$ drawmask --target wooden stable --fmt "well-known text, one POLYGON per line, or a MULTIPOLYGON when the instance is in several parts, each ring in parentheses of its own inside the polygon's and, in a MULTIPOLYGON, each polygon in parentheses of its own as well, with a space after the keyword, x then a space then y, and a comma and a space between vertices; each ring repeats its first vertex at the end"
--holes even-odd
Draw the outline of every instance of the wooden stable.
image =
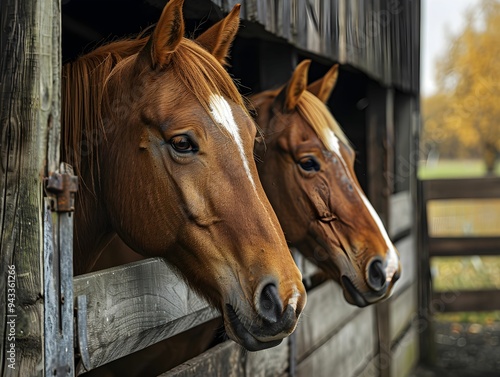
MULTIPOLYGON (((341 63, 339 82, 328 105, 358 151, 357 174, 361 184, 389 230, 390 235, 401 255, 403 273, 391 298, 382 303, 362 309, 347 304, 338 286, 332 282, 319 282, 310 262, 298 257, 308 288, 308 305, 295 334, 274 349, 248 354, 232 341, 219 344, 192 360, 164 374, 168 376, 209 375, 387 377, 403 377, 408 375, 419 360, 419 326, 416 241, 416 167, 418 159, 420 0, 397 2, 390 0, 278 0, 274 1, 242 0, 243 27, 233 47, 230 71, 240 81, 243 94, 260 91, 286 82, 298 60, 312 58, 311 81, 320 76, 334 63, 341 63)), ((42 0, 38 1, 6 0, 0 3, 2 18, 0 92, 1 146, 1 276, 6 276, 7 266, 16 265, 16 369, 9 368, 6 353, 0 353, 0 364, 4 375, 69 375, 98 367, 214 318, 218 314, 186 287, 162 260, 153 259, 69 279, 66 275, 71 269, 71 213, 56 204, 62 192, 71 195, 66 189, 47 189, 47 182, 67 173, 60 165, 58 149, 59 135, 61 50, 63 60, 74 58, 86 46, 95 44, 109 35, 126 35, 140 30, 156 20, 165 4, 164 0, 126 1, 117 9, 96 9, 83 0, 42 0), (72 343, 81 360, 80 369, 74 370, 72 343)), ((186 0, 184 12, 191 30, 198 24, 203 30, 227 13, 237 1, 186 0)), ((7 322, 6 279, 0 281, 1 322, 7 322)), ((1 326, 2 349, 9 349, 5 327, 1 326)))

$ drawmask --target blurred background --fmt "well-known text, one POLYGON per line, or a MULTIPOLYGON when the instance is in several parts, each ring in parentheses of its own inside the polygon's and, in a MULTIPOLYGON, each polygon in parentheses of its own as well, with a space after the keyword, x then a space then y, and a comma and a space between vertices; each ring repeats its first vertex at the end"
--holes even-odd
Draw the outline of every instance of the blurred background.
POLYGON ((424 193, 427 220, 426 229, 429 254, 432 298, 441 297, 441 307, 431 308, 433 315, 434 334, 428 345, 431 350, 429 364, 455 375, 478 376, 500 375, 500 288, 500 191, 499 186, 500 166, 500 0, 423 0, 422 5, 421 105, 422 127, 418 176, 428 188, 424 193), (460 190, 460 195, 445 195, 460 190), (436 194, 425 195, 433 190, 436 194))

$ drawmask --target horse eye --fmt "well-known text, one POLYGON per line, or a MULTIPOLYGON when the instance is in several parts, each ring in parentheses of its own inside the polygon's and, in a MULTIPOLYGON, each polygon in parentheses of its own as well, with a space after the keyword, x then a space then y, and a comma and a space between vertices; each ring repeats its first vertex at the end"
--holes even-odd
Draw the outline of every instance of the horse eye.
POLYGON ((170 144, 175 151, 181 153, 194 153, 198 151, 197 147, 188 136, 184 135, 177 135, 179 136, 175 136, 170 139, 170 144))
POLYGON ((320 170, 320 166, 318 162, 314 158, 310 157, 303 157, 299 162, 299 166, 305 171, 310 172, 314 171, 318 171, 320 170))

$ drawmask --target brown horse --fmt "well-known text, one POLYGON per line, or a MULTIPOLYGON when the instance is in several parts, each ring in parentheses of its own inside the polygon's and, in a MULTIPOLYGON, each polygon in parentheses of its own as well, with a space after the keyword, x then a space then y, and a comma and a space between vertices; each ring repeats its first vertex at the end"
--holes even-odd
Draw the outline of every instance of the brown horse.
MULTIPOLYGON (((178 269, 190 285, 222 312, 228 336, 251 351, 274 346, 293 331, 306 300, 300 273, 293 261, 277 219, 262 189, 253 158, 253 146, 256 129, 233 82, 220 63, 225 51, 221 50, 212 55, 197 43, 183 37, 182 0, 172 0, 167 4, 151 37, 117 42, 104 46, 63 67, 63 157, 76 168, 82 182, 75 217, 75 274, 90 270, 104 247, 116 234, 132 249, 144 256, 161 256, 178 269)), ((240 19, 235 19, 218 30, 220 40, 234 37, 240 19)))
POLYGON ((263 92, 253 96, 251 100, 257 112, 257 123, 261 127, 265 142, 256 143, 255 151, 260 178, 266 193, 279 219, 289 244, 296 247, 343 287, 344 295, 348 302, 362 307, 388 296, 400 273, 399 256, 380 219, 360 187, 354 172, 355 154, 345 135, 325 105, 335 85, 338 73, 337 64, 321 79, 307 87, 307 78, 310 61, 306 60, 298 65, 289 82, 281 89, 263 92))

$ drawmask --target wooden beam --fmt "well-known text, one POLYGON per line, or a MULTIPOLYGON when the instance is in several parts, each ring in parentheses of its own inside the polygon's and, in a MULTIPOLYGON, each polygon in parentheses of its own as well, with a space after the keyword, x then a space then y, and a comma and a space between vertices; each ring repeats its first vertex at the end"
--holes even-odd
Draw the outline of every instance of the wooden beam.
POLYGON ((216 317, 218 313, 209 307, 207 303, 192 291, 161 258, 154 258, 89 274, 78 276, 74 281, 75 298, 86 296, 86 308, 78 307, 78 322, 83 324, 78 327, 79 347, 84 360, 88 360, 87 364, 79 368, 80 373, 83 369, 89 370, 105 364, 198 325, 216 317))
POLYGON ((500 310, 500 290, 476 290, 472 291, 458 291, 451 294, 447 292, 434 292, 431 307, 434 311, 445 312, 476 311, 493 311, 500 310))
POLYGON ((460 256, 483 255, 500 255, 500 237, 447 237, 431 238, 428 239, 428 249, 430 257, 437 256, 460 256))
POLYGON ((444 199, 475 199, 500 198, 500 177, 483 177, 479 178, 447 179, 439 179, 422 181, 423 189, 424 201, 444 199))
POLYGON ((60 147, 47 136, 50 128, 58 129, 59 114, 60 36, 60 0, 29 1, 17 0, 0 1, 0 113, 0 270, 0 338, 2 342, 0 357, 1 375, 43 375, 44 366, 43 347, 43 324, 44 300, 42 267, 43 237, 43 178, 47 172, 46 162, 60 147), (15 272, 14 286, 7 286, 7 270, 15 272), (7 296, 8 288, 14 290, 13 296, 7 296), (7 318, 11 323, 6 325, 7 318))

